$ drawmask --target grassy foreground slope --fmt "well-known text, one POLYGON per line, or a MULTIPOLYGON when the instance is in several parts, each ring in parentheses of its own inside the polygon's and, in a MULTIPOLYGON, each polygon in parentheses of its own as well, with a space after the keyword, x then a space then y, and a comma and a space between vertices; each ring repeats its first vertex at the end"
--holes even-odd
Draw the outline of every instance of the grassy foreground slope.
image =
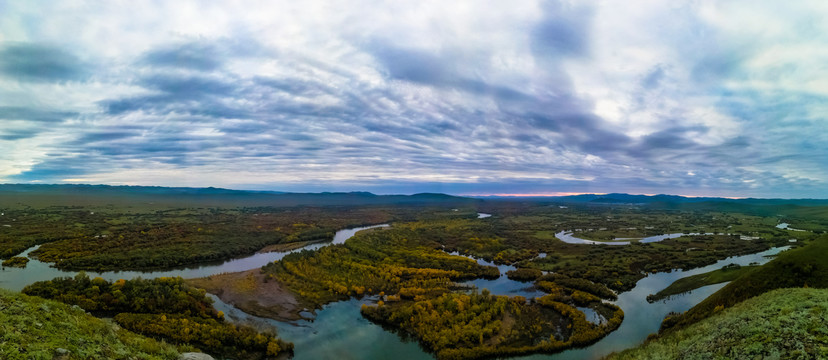
POLYGON ((176 347, 126 331, 104 321, 87 314, 82 310, 54 301, 29 296, 0 289, 0 357, 5 360, 24 359, 176 359, 179 355, 176 347))
POLYGON ((775 290, 745 301, 731 308, 720 311, 708 318, 650 341, 639 347, 609 356, 608 359, 753 359, 757 358, 772 359, 784 358, 801 359, 828 358, 828 289, 787 288, 775 290))
POLYGON ((828 235, 824 235, 806 246, 780 253, 777 258, 733 281, 703 301, 684 313, 667 317, 662 324, 662 332, 669 329, 683 327, 706 318, 718 310, 731 307, 745 300, 779 288, 811 287, 816 288, 828 288, 828 235))

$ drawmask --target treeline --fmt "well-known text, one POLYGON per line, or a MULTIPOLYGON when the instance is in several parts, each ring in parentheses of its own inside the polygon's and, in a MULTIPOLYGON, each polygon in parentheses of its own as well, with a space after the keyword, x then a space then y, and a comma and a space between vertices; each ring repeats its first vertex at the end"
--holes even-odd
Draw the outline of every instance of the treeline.
POLYGON ((514 270, 510 270, 506 272, 507 277, 512 280, 526 282, 534 281, 543 275, 543 272, 540 270, 532 268, 518 268, 514 270))
POLYGON ((25 268, 29 260, 27 257, 22 257, 17 256, 13 257, 3 261, 2 264, 3 267, 12 267, 25 268))
POLYGON ((318 307, 325 303, 350 297, 381 293, 396 294, 404 298, 412 298, 438 295, 450 290, 455 281, 480 277, 495 278, 499 276, 498 268, 481 266, 471 259, 452 255, 425 245, 425 241, 409 229, 392 228, 388 230, 375 230, 359 234, 341 246, 329 246, 313 252, 307 251, 287 255, 282 260, 268 264, 262 270, 268 279, 275 280, 286 286, 312 307, 318 307))
POLYGON ((52 280, 36 282, 25 287, 22 292, 28 295, 41 297, 79 306, 87 311, 108 316, 124 312, 157 313, 167 313, 206 318, 219 318, 218 314, 212 305, 212 300, 207 298, 204 290, 191 287, 180 278, 163 277, 154 279, 138 279, 109 282, 101 278, 91 279, 82 272, 73 277, 56 278, 52 280))
POLYGON ((269 245, 295 242, 331 240, 335 232, 343 228, 382 223, 397 219, 412 219, 425 209, 418 207, 361 207, 230 208, 196 208, 157 210, 126 208, 104 208, 93 211, 78 207, 50 207, 41 209, 12 210, 0 217, 0 233, 0 258, 9 258, 35 245, 43 244, 33 255, 46 262, 54 262, 56 267, 63 269, 104 271, 113 270, 167 268, 221 260, 251 254, 269 245))
POLYGON ((397 328, 416 337, 425 348, 436 354, 438 359, 465 359, 525 355, 533 353, 552 353, 576 346, 586 345, 599 339, 617 328, 623 320, 623 311, 611 304, 601 304, 602 309, 610 309, 608 320, 601 324, 594 324, 586 320, 585 315, 572 306, 543 297, 529 301, 522 297, 493 296, 484 290, 482 294, 446 293, 438 297, 416 301, 379 301, 376 306, 362 306, 361 313, 374 322, 397 328))
POLYGON ((138 333, 183 344, 190 344, 211 353, 249 359, 259 359, 271 357, 286 351, 292 351, 292 344, 277 339, 274 334, 260 333, 249 327, 235 325, 225 322, 223 313, 215 310, 210 299, 205 296, 205 292, 185 284, 181 278, 161 278, 149 280, 140 279, 109 282, 99 278, 91 279, 82 272, 72 278, 59 278, 48 281, 37 282, 23 289, 24 294, 55 300, 80 307, 87 311, 100 315, 114 316, 114 321, 124 328, 138 333))
POLYGON ((4 214, 0 216, 0 259, 8 259, 36 245, 81 235, 83 233, 75 229, 72 222, 77 214, 72 214, 71 219, 63 219, 60 215, 56 216, 52 211, 16 210, 0 210, 4 214))
POLYGON ((114 317, 114 321, 124 328, 140 334, 168 339, 174 342, 192 344, 203 348, 214 354, 225 354, 244 359, 254 359, 266 357, 274 357, 286 350, 292 350, 292 345, 283 343, 276 339, 272 335, 260 333, 249 327, 233 325, 213 318, 196 318, 179 315, 132 313, 120 313, 114 317))
MULTIPOLYGON (((600 299, 613 300, 611 301, 617 300, 617 295, 611 290, 602 284, 579 278, 571 278, 562 274, 545 274, 537 279, 536 284, 553 284, 557 287, 579 290, 593 295, 600 299)), ((547 292, 551 291, 544 289, 542 285, 538 286, 547 292)))
POLYGON ((632 289, 638 281, 648 273, 667 272, 677 269, 686 270, 709 265, 727 257, 761 252, 775 246, 787 245, 787 240, 764 240, 760 239, 751 241, 741 240, 739 236, 717 235, 705 235, 703 236, 690 236, 666 240, 656 243, 635 243, 623 246, 566 244, 558 241, 553 245, 555 249, 546 258, 538 258, 519 263, 518 266, 534 268, 548 271, 574 278, 580 278, 603 284, 617 291, 626 291, 632 289))

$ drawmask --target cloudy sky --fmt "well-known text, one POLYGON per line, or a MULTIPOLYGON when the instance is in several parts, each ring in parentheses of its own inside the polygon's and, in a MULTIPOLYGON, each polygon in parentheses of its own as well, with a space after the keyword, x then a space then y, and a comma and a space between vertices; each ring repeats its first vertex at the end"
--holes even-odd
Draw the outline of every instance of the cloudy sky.
POLYGON ((0 183, 76 183, 221 187, 294 191, 370 191, 381 193, 445 192, 455 194, 543 194, 597 192, 661 193, 689 195, 828 198, 828 3, 821 1, 433 1, 116 1, 0 1, 0 183))

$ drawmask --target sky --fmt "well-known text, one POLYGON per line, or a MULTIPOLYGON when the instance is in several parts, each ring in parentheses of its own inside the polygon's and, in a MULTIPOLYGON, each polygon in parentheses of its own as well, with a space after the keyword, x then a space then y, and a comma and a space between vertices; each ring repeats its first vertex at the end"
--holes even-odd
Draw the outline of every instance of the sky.
POLYGON ((440 192, 463 195, 595 193, 616 192, 702 196, 828 198, 828 17, 828 1, 521 1, 278 1, 0 1, 0 183, 91 184, 181 186, 290 191, 369 191, 380 193, 440 192))

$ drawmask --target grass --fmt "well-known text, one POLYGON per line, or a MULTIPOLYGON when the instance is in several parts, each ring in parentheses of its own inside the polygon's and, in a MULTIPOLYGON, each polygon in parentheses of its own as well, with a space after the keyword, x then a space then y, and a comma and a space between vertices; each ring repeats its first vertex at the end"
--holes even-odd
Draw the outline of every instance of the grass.
POLYGON ((780 253, 777 258, 733 281, 683 314, 667 317, 662 324, 662 330, 678 327, 686 326, 708 317, 718 309, 731 307, 745 300, 779 288, 803 287, 828 288, 828 235, 822 235, 820 238, 803 247, 780 253))
POLYGON ((738 278, 759 266, 733 267, 729 265, 720 269, 679 279, 674 282, 666 288, 653 295, 648 295, 647 300, 651 302, 658 301, 673 295, 681 294, 704 286, 722 283, 732 281, 738 278))
POLYGON ((641 346, 611 355, 607 359, 717 359, 808 359, 828 357, 828 289, 787 288, 772 291, 743 302, 731 308, 717 311, 713 316, 687 327, 650 341, 641 346))
POLYGON ((89 315, 79 308, 75 308, 58 302, 25 295, 0 289, 0 358, 5 360, 22 359, 176 359, 180 353, 175 346, 144 337, 119 328, 115 325, 89 315))

